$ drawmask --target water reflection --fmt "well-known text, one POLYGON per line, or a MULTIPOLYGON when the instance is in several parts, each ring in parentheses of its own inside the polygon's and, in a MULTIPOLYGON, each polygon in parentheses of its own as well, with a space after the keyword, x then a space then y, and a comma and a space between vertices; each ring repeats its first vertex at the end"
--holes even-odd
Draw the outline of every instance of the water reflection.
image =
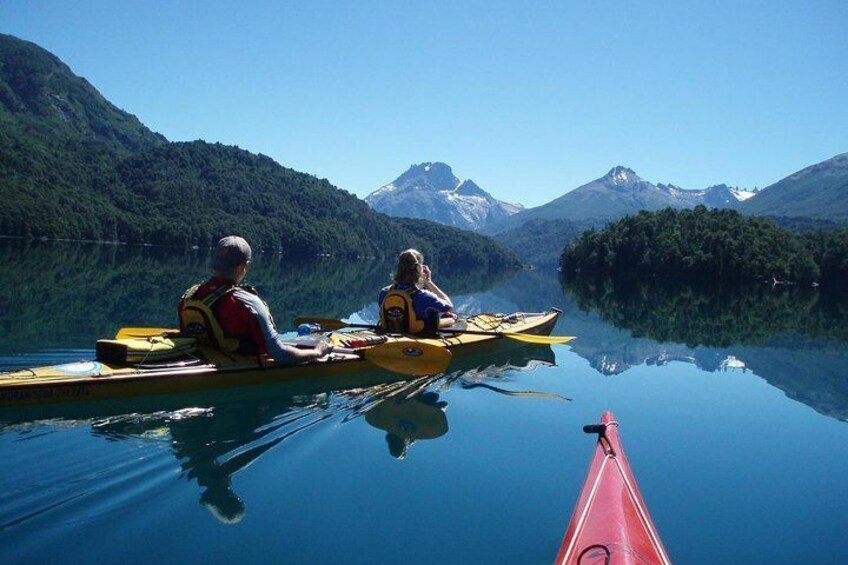
POLYGON ((581 309, 598 312, 601 318, 615 326, 630 330, 634 337, 648 337, 656 341, 684 343, 691 346, 727 347, 733 345, 762 345, 775 336, 790 333, 848 343, 848 327, 843 323, 848 315, 846 296, 827 294, 814 288, 793 286, 772 287, 764 284, 741 287, 697 287, 684 283, 670 284, 635 282, 616 282, 609 279, 597 280, 583 278, 570 281, 563 288, 581 309))
POLYGON ((431 391, 417 393, 411 397, 393 397, 384 399, 365 415, 366 421, 373 427, 386 432, 385 438, 389 453, 395 459, 404 459, 411 445, 418 440, 433 440, 448 433, 448 422, 446 414, 447 402, 440 399, 439 393, 431 391))
POLYGON ((92 422, 94 434, 112 440, 134 438, 155 439, 168 437, 173 454, 180 463, 183 477, 196 483, 202 490, 199 502, 223 523, 236 523, 242 519, 246 511, 245 504, 232 488, 231 478, 287 438, 316 424, 330 416, 316 405, 304 407, 295 406, 291 397, 275 397, 251 402, 218 405, 206 408, 193 407, 167 412, 122 415, 92 422))
POLYGON ((555 362, 551 347, 528 345, 507 341, 500 344, 481 344, 456 357, 449 373, 406 380, 401 376, 378 370, 364 374, 178 395, 14 408, 0 410, 0 433, 23 432, 36 429, 90 426, 94 435, 109 441, 132 440, 167 444, 180 466, 181 476, 201 488, 199 501, 221 523, 238 523, 247 512, 247 503, 233 490, 232 477, 290 438, 335 417, 342 422, 363 420, 383 434, 389 456, 399 459, 408 457, 414 442, 435 440, 448 434, 447 401, 440 397, 456 383, 466 386, 483 383, 495 390, 508 385, 515 371, 526 371, 555 362))
POLYGON ((845 297, 797 287, 772 287, 764 285, 739 289, 701 288, 685 285, 636 284, 617 285, 607 280, 570 280, 563 283, 564 294, 577 308, 568 310, 561 321, 580 337, 573 345, 573 351, 588 360, 597 371, 605 375, 622 374, 635 365, 665 365, 673 361, 692 363, 704 371, 750 370, 797 401, 805 403, 821 413, 842 420, 848 420, 848 381, 845 377, 848 364, 848 302, 845 297))
MULTIPOLYGON (((209 250, 200 250, 59 242, 41 242, 0 238, 0 263, 3 267, 3 283, 0 287, 0 353, 16 353, 63 348, 92 348, 96 339, 111 336, 122 326, 171 326, 176 323, 176 305, 185 288, 208 277, 209 250)), ((284 260, 278 255, 257 253, 246 281, 257 287, 269 305, 281 330, 289 330, 295 316, 306 315, 340 318, 376 302, 378 292, 388 281, 392 267, 390 263, 373 260, 350 261, 327 258, 309 262, 284 260)), ((510 272, 491 272, 480 269, 438 270, 440 283, 453 294, 482 292, 514 274, 510 272)))

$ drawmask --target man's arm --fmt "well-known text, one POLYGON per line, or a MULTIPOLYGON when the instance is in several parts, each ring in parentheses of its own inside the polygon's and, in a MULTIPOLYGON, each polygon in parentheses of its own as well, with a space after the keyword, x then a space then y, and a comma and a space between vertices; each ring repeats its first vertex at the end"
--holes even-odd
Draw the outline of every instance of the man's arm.
POLYGON ((332 346, 328 343, 322 342, 313 347, 303 349, 289 345, 283 342, 272 322, 270 314, 264 302, 256 295, 246 292, 237 290, 234 295, 254 316, 259 328, 259 337, 263 340, 267 352, 278 365, 288 365, 304 363, 324 356, 332 351, 332 346))

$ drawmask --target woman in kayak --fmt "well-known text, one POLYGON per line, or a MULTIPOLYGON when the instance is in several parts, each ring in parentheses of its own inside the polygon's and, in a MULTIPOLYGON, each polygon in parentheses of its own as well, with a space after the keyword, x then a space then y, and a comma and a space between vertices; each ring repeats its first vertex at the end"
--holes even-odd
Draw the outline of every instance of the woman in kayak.
POLYGON ((451 299, 433 282, 430 267, 424 263, 423 255, 415 249, 408 249, 399 255, 394 277, 394 283, 382 289, 379 296, 381 326, 388 332, 419 334, 436 331, 439 327, 452 324, 457 316, 452 312, 453 306, 451 299))
POLYGON ((312 348, 301 349, 283 343, 277 331, 267 305, 258 295, 255 288, 242 284, 251 259, 252 251, 247 241, 237 236, 229 236, 219 240, 211 265, 214 274, 207 282, 192 287, 183 295, 178 308, 181 332, 196 338, 199 342, 227 352, 259 356, 263 359, 273 358, 274 364, 281 365, 303 363, 326 355, 333 348, 325 341, 312 348))

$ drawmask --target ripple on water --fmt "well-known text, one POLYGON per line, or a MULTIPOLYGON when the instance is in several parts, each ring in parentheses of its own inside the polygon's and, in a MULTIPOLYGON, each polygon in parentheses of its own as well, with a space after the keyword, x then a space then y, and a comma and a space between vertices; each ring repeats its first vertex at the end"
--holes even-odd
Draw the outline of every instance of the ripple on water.
POLYGON ((97 517, 140 502, 162 488, 163 482, 174 477, 173 458, 168 452, 167 444, 147 444, 141 449, 131 443, 120 445, 107 441, 91 441, 92 430, 89 422, 37 422, 3 431, 0 442, 13 442, 16 457, 9 461, 0 480, 0 489, 9 495, 0 498, 0 531, 7 532, 55 528, 97 517), (61 433, 61 441, 55 436, 61 433), (32 469, 40 469, 36 475, 32 469))

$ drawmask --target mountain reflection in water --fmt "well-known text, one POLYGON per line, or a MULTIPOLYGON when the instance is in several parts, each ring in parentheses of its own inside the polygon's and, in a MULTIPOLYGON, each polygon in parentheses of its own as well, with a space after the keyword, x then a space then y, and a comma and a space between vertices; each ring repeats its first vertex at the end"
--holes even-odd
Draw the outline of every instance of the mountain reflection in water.
POLYGON ((0 433, 57 427, 90 426, 95 436, 111 441, 135 440, 167 443, 179 463, 182 477, 201 487, 200 501, 221 523, 237 523, 245 516, 246 503, 233 489, 233 476, 291 437, 337 416, 344 422, 363 417, 367 423, 385 433, 388 453, 399 460, 408 457, 414 442, 437 439, 448 433, 447 402, 439 398, 455 383, 498 385, 508 384, 514 371, 529 371, 541 365, 554 365, 554 354, 550 347, 521 344, 507 340, 499 344, 483 344, 468 355, 456 357, 449 373, 404 380, 402 376, 378 370, 365 374, 199 393, 6 409, 0 413, 0 433))
MULTIPOLYGON (((847 513, 843 453, 848 438, 842 421, 848 416, 845 302, 806 290, 762 287, 744 295, 640 287, 629 294, 597 284, 589 293, 564 289, 554 271, 532 270, 511 274, 446 273, 436 269, 437 281, 462 312, 542 311, 554 306, 563 310, 553 334, 578 336, 565 347, 520 349, 462 359, 457 353, 447 375, 411 380, 375 370, 362 375, 206 392, 0 411, 0 443, 4 456, 0 513, 0 561, 12 563, 95 563, 116 561, 189 561, 201 555, 229 561, 429 563, 551 562, 585 475, 592 441, 579 428, 610 408, 628 425, 628 449, 653 516, 672 554, 683 562, 826 562, 847 551, 840 523, 847 513), (571 396, 574 402, 513 398, 527 388, 571 396), (669 435, 669 421, 683 425, 682 454, 669 435), (522 371, 555 361, 559 365, 527 374, 522 371), (472 523, 476 535, 456 535, 472 523)), ((175 302, 186 286, 206 276, 206 252, 57 243, 0 242, 5 284, 0 291, 0 367, 63 363, 91 357, 95 340, 130 325, 170 325, 175 320, 175 302)), ((294 263, 258 253, 248 279, 268 298, 282 330, 298 315, 374 319, 375 292, 386 283, 392 266, 374 261, 294 263)))
POLYGON ((848 421, 848 380, 845 376, 848 362, 848 302, 845 295, 828 294, 815 289, 792 286, 775 287, 760 285, 741 288, 699 288, 683 284, 670 285, 637 283, 617 284, 609 280, 563 280, 563 292, 582 313, 566 312, 562 323, 571 323, 575 332, 583 338, 574 342, 573 350, 604 375, 620 374, 636 364, 663 365, 673 361, 692 363, 705 371, 750 370, 794 399, 807 404, 822 414, 848 421))

